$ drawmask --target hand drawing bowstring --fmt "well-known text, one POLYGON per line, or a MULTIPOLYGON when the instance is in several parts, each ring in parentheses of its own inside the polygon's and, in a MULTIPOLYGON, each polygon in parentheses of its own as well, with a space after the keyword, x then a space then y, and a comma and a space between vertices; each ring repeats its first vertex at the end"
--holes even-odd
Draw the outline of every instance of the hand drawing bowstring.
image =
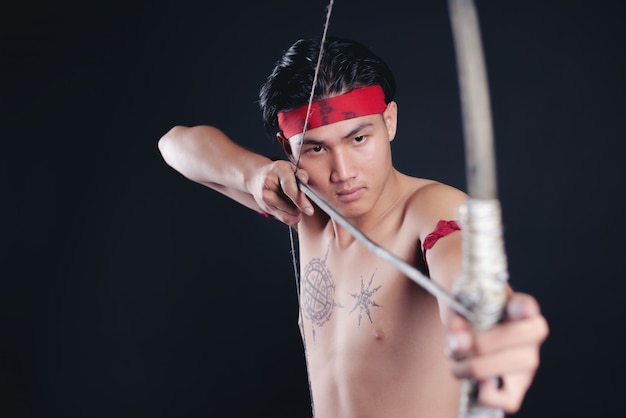
MULTIPOLYGON (((298 182, 299 189, 323 211, 350 233, 375 255, 390 263, 423 288, 447 303, 450 307, 470 321, 474 330, 488 329, 500 320, 506 300, 507 263, 502 236, 501 212, 497 194, 491 113, 484 58, 477 14, 473 0, 448 0, 456 55, 461 102, 466 158, 466 172, 469 198, 459 210, 459 218, 463 231, 463 273, 455 284, 454 297, 412 266, 372 241, 314 193, 307 185, 298 182)), ((462 385, 459 416, 467 418, 495 418, 504 416, 503 410, 481 406, 477 400, 478 382, 466 379, 462 385)), ((322 58, 327 31, 334 1, 329 0, 322 38, 301 139, 304 140, 322 58)), ((292 228, 289 228, 289 233, 299 306, 301 315, 300 284, 292 228)), ((302 148, 300 146, 294 172, 298 170, 302 148)))

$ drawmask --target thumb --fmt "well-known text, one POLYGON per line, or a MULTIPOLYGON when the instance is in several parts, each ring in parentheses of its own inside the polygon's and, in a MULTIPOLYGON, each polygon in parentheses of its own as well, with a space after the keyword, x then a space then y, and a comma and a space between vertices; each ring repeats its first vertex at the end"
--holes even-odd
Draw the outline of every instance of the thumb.
POLYGON ((540 314, 540 308, 535 298, 530 295, 522 293, 514 293, 510 299, 506 306, 506 315, 508 320, 518 320, 532 317, 540 314))

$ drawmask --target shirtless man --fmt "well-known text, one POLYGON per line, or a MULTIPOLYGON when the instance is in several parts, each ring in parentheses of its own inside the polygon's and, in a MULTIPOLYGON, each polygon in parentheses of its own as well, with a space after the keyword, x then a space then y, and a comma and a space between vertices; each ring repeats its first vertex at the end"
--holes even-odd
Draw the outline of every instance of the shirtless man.
POLYGON ((461 377, 480 380, 479 402, 513 413, 518 410, 539 366, 539 350, 549 331, 535 298, 511 291, 504 321, 491 329, 474 335, 467 322, 388 263, 372 255, 363 245, 309 200, 298 188, 297 180, 308 185, 316 194, 375 242, 416 267, 449 292, 461 269, 461 234, 455 222, 457 210, 467 197, 462 191, 438 182, 408 176, 394 169, 390 144, 396 135, 397 105, 394 101, 395 79, 386 64, 368 49, 351 40, 331 38, 327 41, 304 141, 302 133, 320 42, 300 39, 287 50, 261 89, 260 102, 266 130, 282 144, 288 160, 272 160, 238 145, 217 128, 208 126, 174 127, 159 140, 159 148, 166 162, 186 177, 219 192, 252 209, 297 228, 300 263, 300 326, 306 352, 315 418, 415 417, 450 418, 458 416, 461 377))

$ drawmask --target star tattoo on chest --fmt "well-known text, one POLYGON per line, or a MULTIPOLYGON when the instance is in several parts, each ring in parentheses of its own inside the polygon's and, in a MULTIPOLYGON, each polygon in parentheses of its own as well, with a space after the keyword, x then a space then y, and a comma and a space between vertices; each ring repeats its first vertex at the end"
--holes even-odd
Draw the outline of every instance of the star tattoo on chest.
POLYGON ((360 293, 351 293, 352 298, 355 299, 355 304, 350 313, 359 308, 358 323, 360 327, 363 314, 364 312, 369 319, 370 323, 373 323, 370 308, 373 307, 383 307, 371 298, 382 286, 382 284, 372 289, 372 284, 375 273, 374 271, 366 287, 361 277, 361 286, 360 293))

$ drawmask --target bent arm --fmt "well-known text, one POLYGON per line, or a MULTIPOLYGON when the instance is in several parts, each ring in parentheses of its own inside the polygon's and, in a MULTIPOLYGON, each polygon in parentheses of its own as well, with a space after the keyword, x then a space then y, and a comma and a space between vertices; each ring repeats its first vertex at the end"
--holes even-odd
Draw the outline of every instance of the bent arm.
POLYGON ((270 159, 249 150, 235 143, 220 130, 210 126, 197 126, 193 127, 175 126, 166 133, 158 142, 158 148, 167 164, 189 179, 215 190, 252 209, 257 211, 261 210, 249 189, 249 183, 253 177, 254 173, 271 163, 270 159))
MULTIPOLYGON (((158 140, 158 148, 167 164, 192 181, 202 184, 227 196, 243 205, 256 211, 270 214, 286 224, 293 225, 300 221, 301 212, 312 211, 312 206, 306 197, 298 188, 293 163, 283 160, 273 161, 236 143, 220 130, 210 126, 197 126, 193 127, 175 126, 158 140)), ((297 174, 300 181, 306 182, 308 178, 305 172, 299 170, 297 174)))

